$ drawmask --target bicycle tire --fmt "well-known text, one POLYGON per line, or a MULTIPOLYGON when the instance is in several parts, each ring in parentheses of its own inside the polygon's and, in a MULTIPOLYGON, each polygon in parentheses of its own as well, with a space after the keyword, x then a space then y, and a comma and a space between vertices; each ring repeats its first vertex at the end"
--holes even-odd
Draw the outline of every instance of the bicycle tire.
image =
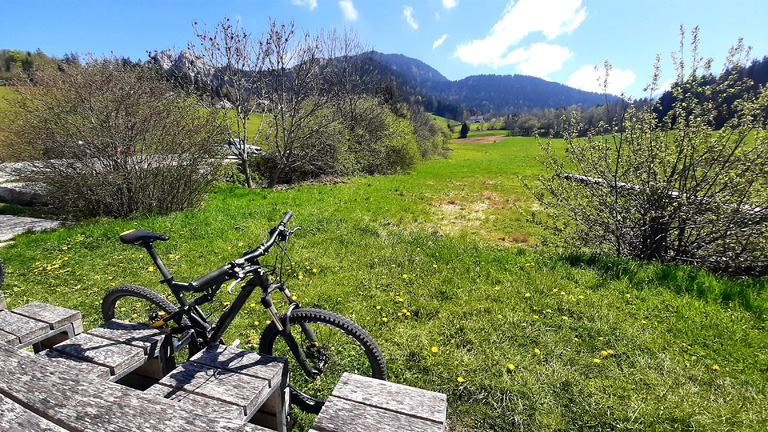
MULTIPOLYGON (((291 332, 305 352, 310 363, 314 366, 323 361, 327 362, 320 377, 316 379, 308 378, 297 362, 289 360, 291 401, 295 406, 308 413, 317 415, 343 373, 348 372, 380 379, 386 379, 387 372, 382 353, 370 335, 359 326, 347 318, 329 311, 308 308, 294 310, 290 317, 291 332), (300 324, 309 324, 321 344, 313 347, 301 330, 300 324)), ((259 351, 264 354, 288 358, 292 356, 286 344, 282 339, 276 325, 273 321, 265 328, 260 340, 259 351)), ((285 315, 280 319, 285 325, 285 315)))
MULTIPOLYGON (((154 291, 138 285, 122 285, 110 290, 104 297, 101 305, 102 315, 105 322, 113 319, 117 319, 136 324, 147 326, 162 318, 160 312, 170 315, 179 309, 169 301, 154 291)), ((177 353, 177 359, 184 362, 197 351, 194 335, 187 351, 177 353)), ((157 329, 168 331, 177 324, 173 322, 166 322, 164 326, 157 329)), ((188 319, 183 317, 180 325, 189 325, 188 319)), ((175 334, 174 340, 180 335, 175 334)))

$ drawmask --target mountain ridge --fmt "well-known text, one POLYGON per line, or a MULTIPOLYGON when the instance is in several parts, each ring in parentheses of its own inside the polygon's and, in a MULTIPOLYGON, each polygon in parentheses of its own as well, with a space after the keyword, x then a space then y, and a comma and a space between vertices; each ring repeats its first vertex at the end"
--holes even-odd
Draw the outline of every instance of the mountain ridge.
POLYGON ((415 87, 425 90, 435 101, 421 94, 416 94, 419 103, 428 111, 433 112, 440 102, 460 105, 486 113, 519 113, 534 110, 580 106, 586 109, 598 105, 619 100, 616 96, 585 91, 533 76, 515 74, 511 75, 482 74, 472 75, 453 81, 447 78, 434 68, 420 60, 400 54, 385 54, 371 51, 375 58, 409 79, 415 87))

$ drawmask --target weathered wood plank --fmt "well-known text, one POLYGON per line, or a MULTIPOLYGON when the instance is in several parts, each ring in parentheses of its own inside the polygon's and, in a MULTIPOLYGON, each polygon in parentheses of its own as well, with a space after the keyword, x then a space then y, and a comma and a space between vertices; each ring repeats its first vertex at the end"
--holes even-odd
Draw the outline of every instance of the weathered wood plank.
POLYGON ((30 431, 51 432, 66 432, 66 430, 27 410, 4 396, 0 395, 0 430, 10 432, 26 432, 30 431))
POLYGON ((269 392, 269 385, 267 380, 226 370, 215 368, 192 362, 186 362, 178 367, 159 382, 160 384, 179 389, 202 396, 218 400, 239 406, 243 411, 243 415, 247 416, 264 402, 269 392))
POLYGON ((98 327, 89 330, 88 334, 101 338, 141 348, 145 354, 150 357, 155 357, 159 355, 159 349, 163 344, 168 333, 153 329, 140 325, 117 320, 111 320, 98 327))
POLYGON ((0 345, 7 345, 14 346, 14 347, 20 344, 19 338, 16 336, 12 334, 6 332, 2 330, 0 330, 0 345))
POLYGON ((86 334, 81 334, 55 346, 52 349, 67 355, 104 366, 109 368, 112 375, 116 375, 145 358, 143 349, 100 338, 86 334))
POLYGON ((44 323, 21 315, 15 314, 6 310, 0 311, 0 327, 4 332, 12 334, 18 337, 21 344, 40 336, 44 335, 50 331, 49 326, 44 323))
POLYGON ((211 344, 191 358, 190 361, 200 364, 227 370, 263 379, 268 381, 270 387, 279 383, 284 373, 287 374, 286 359, 263 355, 253 352, 218 344, 211 344))
POLYGON ((4 310, 7 309, 7 306, 5 298, 2 293, 1 291, 0 293, 0 310, 4 310))
POLYGON ((318 432, 368 432, 372 431, 385 432, 444 432, 443 424, 366 405, 331 396, 326 402, 312 427, 318 432))
POLYGON ((109 368, 95 363, 72 357, 54 350, 49 349, 38 353, 37 356, 51 360, 56 366, 53 367, 60 367, 75 370, 85 375, 94 377, 105 380, 109 379, 111 374, 109 368))
POLYGON ((344 373, 334 389, 332 395, 347 400, 431 421, 442 423, 446 422, 447 410, 447 398, 445 394, 425 390, 348 373, 344 373))
POLYGON ((170 387, 160 384, 155 384, 143 392, 146 394, 153 395, 174 401, 185 407, 194 407, 208 412, 216 416, 238 420, 242 420, 244 416, 242 407, 218 400, 209 398, 185 391, 181 389, 170 387))
POLYGON ((16 314, 37 320, 48 324, 50 329, 54 330, 79 320, 82 321, 82 317, 79 311, 64 308, 35 301, 16 308, 10 311, 16 314))
POLYGON ((182 430, 191 432, 230 431, 265 432, 264 428, 229 419, 212 416, 204 411, 189 407, 179 411, 176 403, 116 384, 81 375, 77 371, 51 367, 49 360, 33 356, 24 356, 11 349, 0 346, 0 391, 28 410, 68 430, 115 432, 132 431, 182 430))

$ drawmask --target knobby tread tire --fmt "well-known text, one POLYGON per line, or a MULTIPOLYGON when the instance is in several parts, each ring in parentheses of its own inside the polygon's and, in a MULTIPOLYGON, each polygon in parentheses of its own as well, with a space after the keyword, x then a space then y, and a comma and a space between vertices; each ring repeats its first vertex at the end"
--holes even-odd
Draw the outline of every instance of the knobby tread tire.
POLYGON ((121 285, 109 291, 104 297, 101 305, 102 315, 105 322, 115 318, 115 307, 118 300, 125 297, 134 297, 143 299, 154 304, 162 309, 169 314, 173 313, 177 311, 177 307, 175 306, 166 299, 157 293, 144 287, 136 285, 121 285))
MULTIPOLYGON (((317 309, 305 308, 294 310, 290 318, 291 327, 304 323, 317 323, 336 328, 354 340, 363 350, 371 366, 371 377, 384 380, 387 376, 386 367, 382 353, 373 339, 366 331, 349 319, 333 312, 317 309)), ((292 403, 304 411, 309 413, 318 414, 323 405, 324 401, 313 398, 290 386, 292 403)), ((261 336, 259 347, 259 352, 268 355, 272 355, 275 341, 281 335, 273 321, 265 329, 261 336)), ((281 321, 284 326, 287 318, 281 315, 281 321)))

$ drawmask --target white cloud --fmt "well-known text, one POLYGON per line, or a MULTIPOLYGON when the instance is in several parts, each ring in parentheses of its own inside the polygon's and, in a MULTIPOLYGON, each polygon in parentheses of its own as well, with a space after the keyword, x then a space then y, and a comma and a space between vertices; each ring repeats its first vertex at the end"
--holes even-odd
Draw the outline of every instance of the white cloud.
MULTIPOLYGON (((353 4, 352 0, 340 0, 339 5, 343 12, 345 19, 352 21, 356 21, 358 17, 358 12, 355 8, 353 4)), ((311 0, 309 1, 315 1, 311 0)))
POLYGON ((484 39, 477 39, 459 46, 453 55, 472 65, 486 64, 495 68, 512 63, 527 62, 518 66, 520 70, 532 71, 550 69, 550 71, 559 70, 563 61, 572 55, 568 49, 557 45, 533 44, 527 49, 520 48, 510 51, 516 45, 531 33, 541 32, 549 41, 559 35, 572 32, 586 19, 586 8, 581 6, 581 0, 520 0, 516 3, 511 0, 501 20, 494 25, 484 39), (540 54, 549 54, 554 53, 558 55, 559 65, 555 59, 546 59, 534 57, 540 54))
POLYGON ((442 4, 446 9, 450 9, 455 7, 458 6, 458 0, 442 0, 442 4))
POLYGON ((528 48, 519 48, 509 53, 500 61, 499 65, 516 64, 516 69, 523 74, 544 78, 551 73, 561 69, 563 63, 573 55, 568 48, 556 45, 541 43, 534 43, 528 48))
POLYGON ((435 49, 442 44, 443 44, 446 39, 449 35, 447 34, 443 34, 440 38, 433 43, 433 50, 435 49))
POLYGON ((404 6, 403 15, 403 16, 408 24, 414 29, 418 29, 418 24, 414 18, 413 17, 413 8, 410 6, 404 6))
MULTIPOLYGON (((605 78, 605 68, 598 68, 596 71, 594 66, 583 66, 571 75, 566 83, 568 86, 592 92, 603 93, 601 86, 605 78)), ((615 95, 620 95, 624 89, 635 82, 636 76, 630 69, 624 70, 612 68, 608 77, 608 84, 607 93, 615 95)))
POLYGON ((300 6, 304 6, 304 5, 308 6, 310 11, 314 10, 317 6, 317 0, 291 0, 292 4, 300 6))

